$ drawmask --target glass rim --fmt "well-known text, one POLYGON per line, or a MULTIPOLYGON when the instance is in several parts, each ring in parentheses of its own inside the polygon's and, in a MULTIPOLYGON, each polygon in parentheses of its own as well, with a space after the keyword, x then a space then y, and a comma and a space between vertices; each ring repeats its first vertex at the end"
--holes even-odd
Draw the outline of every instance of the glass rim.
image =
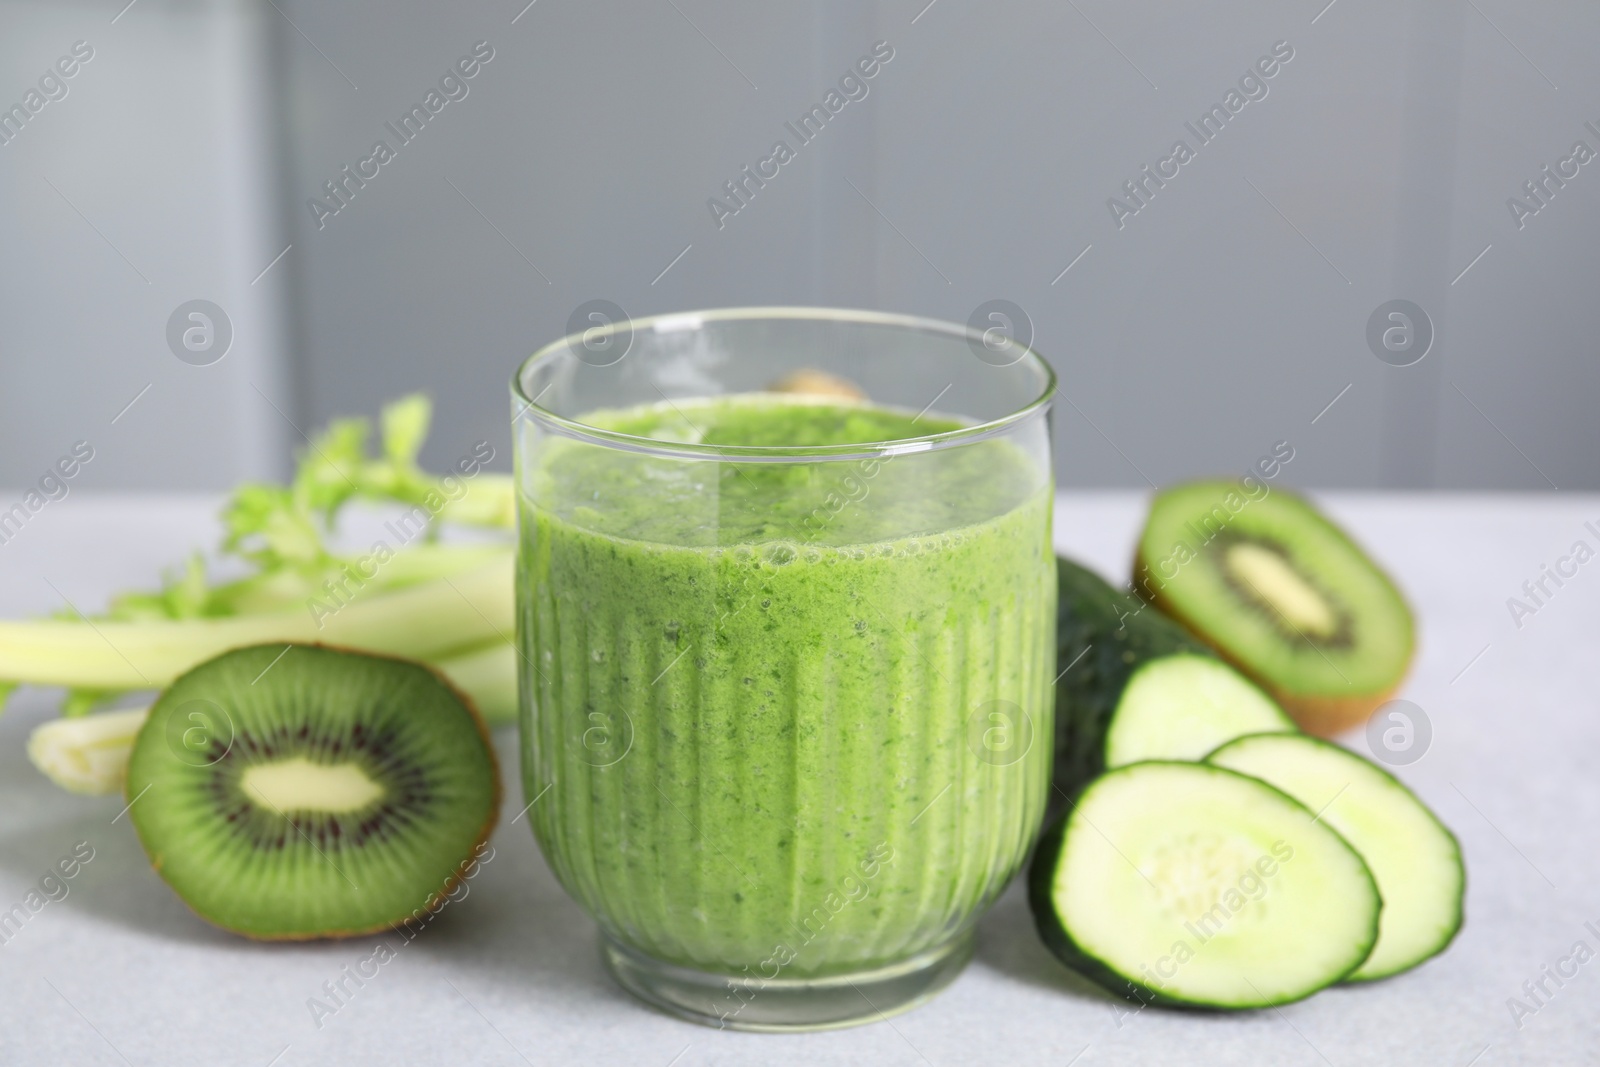
MULTIPOLYGON (((1047 411, 1053 401, 1058 379, 1049 362, 1033 348, 1007 337, 1007 342, 1022 352, 1008 367, 1026 360, 1043 373, 1042 389, 1030 400, 999 417, 951 430, 889 441, 857 442, 835 445, 716 445, 668 441, 616 432, 566 417, 538 405, 536 397, 528 397, 523 380, 537 367, 571 351, 574 339, 586 336, 590 331, 565 335, 537 349, 520 364, 510 380, 512 396, 521 406, 511 422, 528 415, 557 434, 605 447, 670 458, 738 460, 746 462, 798 462, 817 459, 836 460, 871 459, 945 449, 992 438, 1047 411)), ((659 334, 701 329, 708 323, 769 320, 822 321, 895 328, 982 343, 982 335, 969 327, 940 319, 856 309, 796 306, 751 306, 668 313, 631 319, 594 328, 610 335, 625 327, 635 334, 643 328, 659 334)))

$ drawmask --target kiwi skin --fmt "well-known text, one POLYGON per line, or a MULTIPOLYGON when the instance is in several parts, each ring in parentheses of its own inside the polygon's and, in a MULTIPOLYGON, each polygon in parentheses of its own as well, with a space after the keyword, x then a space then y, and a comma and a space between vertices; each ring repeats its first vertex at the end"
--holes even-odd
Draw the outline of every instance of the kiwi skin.
MULTIPOLYGON (((394 661, 426 669, 448 689, 468 711, 486 747, 492 772, 492 803, 489 816, 476 835, 469 851, 469 858, 475 858, 478 850, 486 843, 497 823, 503 796, 503 781, 490 732, 483 717, 471 699, 431 665, 402 657, 355 648, 318 642, 283 642, 282 644, 312 647, 394 661)), ((298 942, 342 940, 391 930, 397 925, 420 927, 442 908, 446 898, 462 880, 460 871, 468 865, 470 859, 458 865, 449 879, 418 910, 398 924, 381 923, 368 927, 300 934, 266 935, 241 931, 225 926, 194 908, 180 894, 176 894, 195 915, 212 925, 248 940, 260 942, 298 942)), ((163 860, 162 855, 148 851, 152 870, 159 876, 163 860)), ((125 787, 125 798, 130 806, 138 798, 126 795, 132 792, 131 787, 125 787)))
MULTIPOLYGON (((1194 626, 1157 590, 1147 590, 1135 583, 1138 594, 1182 626, 1196 638, 1215 650, 1220 656, 1268 693, 1306 733, 1325 739, 1331 739, 1366 722, 1373 712, 1390 699, 1401 688, 1415 655, 1415 636, 1404 667, 1392 686, 1379 692, 1337 697, 1324 697, 1292 693, 1276 686, 1268 679, 1252 671, 1250 667, 1210 640, 1206 634, 1194 626)), ((1135 553, 1133 574, 1149 573, 1153 562, 1146 558, 1141 547, 1135 553)))

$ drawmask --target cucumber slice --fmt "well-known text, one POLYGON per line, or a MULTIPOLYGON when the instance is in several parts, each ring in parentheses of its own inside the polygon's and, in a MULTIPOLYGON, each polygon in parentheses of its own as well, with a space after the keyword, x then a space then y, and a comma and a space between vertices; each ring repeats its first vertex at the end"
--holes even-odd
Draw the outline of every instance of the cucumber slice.
POLYGON ((1142 1003, 1233 1009, 1264 1007, 1301 999, 1346 977, 1363 963, 1377 938, 1381 902, 1373 878, 1357 852, 1304 806, 1258 779, 1204 764, 1144 761, 1107 773, 1086 787, 1072 810, 1043 837, 1030 870, 1030 903, 1043 941, 1063 962, 1119 996, 1142 1003))
POLYGON ((1296 729, 1291 719, 1264 693, 1176 623, 1142 601, 1113 588, 1093 572, 1069 560, 1058 558, 1058 649, 1056 786, 1067 796, 1105 769, 1149 759, 1199 760, 1225 741, 1244 734, 1296 729))
POLYGON ((1297 731, 1294 723, 1265 693, 1217 658, 1192 654, 1180 654, 1151 660, 1139 665, 1129 676, 1106 731, 1105 762, 1109 768, 1152 759, 1200 760, 1225 741, 1248 734, 1297 731))
POLYGON ((1443 951, 1462 925, 1465 875, 1460 848, 1454 836, 1414 794, 1380 767, 1337 746, 1310 737, 1266 734, 1233 740, 1208 757, 1207 762, 1262 779, 1315 811, 1360 853, 1371 870, 1384 902, 1377 943, 1367 960, 1346 981, 1376 980, 1402 972, 1443 951))

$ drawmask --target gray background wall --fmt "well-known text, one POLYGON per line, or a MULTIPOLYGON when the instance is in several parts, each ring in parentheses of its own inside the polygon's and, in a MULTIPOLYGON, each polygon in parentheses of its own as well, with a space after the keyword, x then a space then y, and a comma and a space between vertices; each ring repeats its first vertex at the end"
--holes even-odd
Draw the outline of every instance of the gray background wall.
POLYGON ((1178 2, 908 0, 790 5, 701 0, 389 2, 63 3, 0 2, 0 103, 10 104, 76 39, 91 41, 97 56, 0 154, 0 485, 28 482, 78 437, 98 447, 83 484, 106 488, 215 488, 282 468, 299 430, 419 387, 435 394, 440 422, 427 456, 441 463, 481 436, 507 443, 505 381, 521 356, 561 332, 576 305, 601 296, 638 315, 690 307, 772 303, 871 306, 964 321, 981 301, 1005 297, 1021 306, 1064 380, 1055 428, 1063 483, 1130 486, 1243 468, 1281 439, 1297 449, 1285 476, 1305 486, 1600 489, 1597 251, 1600 163, 1588 165, 1519 231, 1506 199, 1600 126, 1600 18, 1581 0, 1178 2), (719 231, 705 201, 769 146, 880 38, 896 54, 855 101, 719 231), (495 57, 341 212, 319 229, 305 201, 369 146, 480 39, 495 57), (1280 39, 1295 58, 1121 230, 1105 203, 1176 140, 1280 39), (172 309, 197 296, 220 303, 235 325, 233 349, 213 366, 187 366, 169 352, 164 331, 172 309), (1421 304, 1437 334, 1427 358, 1407 368, 1381 363, 1365 341, 1368 315, 1394 297, 1421 304))

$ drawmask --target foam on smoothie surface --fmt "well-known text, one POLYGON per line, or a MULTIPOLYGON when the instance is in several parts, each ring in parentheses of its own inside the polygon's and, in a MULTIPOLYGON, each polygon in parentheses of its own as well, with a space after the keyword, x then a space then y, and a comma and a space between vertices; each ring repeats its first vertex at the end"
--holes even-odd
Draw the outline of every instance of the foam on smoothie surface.
MULTIPOLYGON (((998 440, 942 451, 935 463, 914 459, 918 452, 874 461, 777 463, 666 460, 559 440, 550 448, 538 495, 544 506, 586 528, 618 537, 680 545, 727 545, 787 539, 830 545, 852 544, 952 529, 995 516, 1028 496, 1037 478, 1016 448, 998 440), (834 513, 828 493, 850 502, 823 521, 813 513, 821 506, 834 513), (873 498, 869 506, 858 502, 864 491, 873 498)), ((582 417, 583 423, 653 441, 721 446, 820 446, 892 442, 960 429, 968 424, 947 417, 849 402, 811 400, 778 394, 743 394, 726 397, 663 402, 629 409, 594 411, 582 417)))

